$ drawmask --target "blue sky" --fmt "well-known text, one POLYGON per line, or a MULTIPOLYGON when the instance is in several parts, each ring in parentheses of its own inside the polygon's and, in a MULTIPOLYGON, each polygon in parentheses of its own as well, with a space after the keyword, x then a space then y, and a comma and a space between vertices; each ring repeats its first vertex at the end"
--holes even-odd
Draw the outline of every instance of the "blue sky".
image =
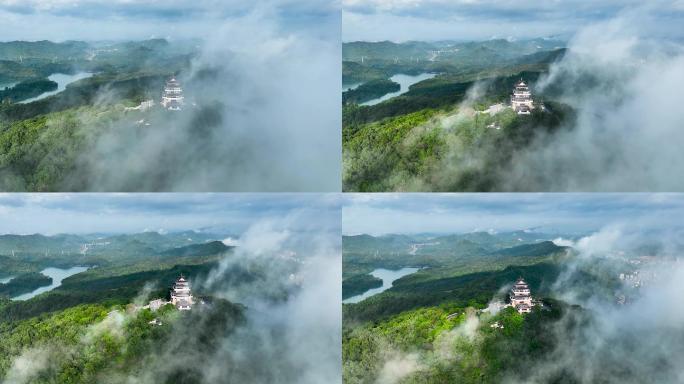
POLYGON ((639 227, 644 231, 661 228, 681 227, 684 214, 684 195, 679 194, 505 194, 490 193, 486 194, 349 194, 344 197, 342 230, 346 234, 357 234, 364 233, 376 235, 391 233, 456 233, 493 230, 498 232, 533 228, 545 232, 573 234, 584 234, 609 226, 622 226, 639 227))
POLYGON ((143 39, 154 37, 170 38, 207 37, 224 23, 255 15, 274 22, 284 31, 303 30, 321 34, 339 34, 340 5, 337 1, 323 0, 257 0, 245 1, 239 0, 104 0, 0 0, 0 22, 3 41, 18 40, 110 40, 143 39))
POLYGON ((651 0, 647 2, 635 0, 553 0, 549 1, 521 0, 512 1, 508 0, 343 0, 343 41, 372 41, 389 40, 399 42, 409 40, 478 40, 494 38, 523 38, 553 36, 569 38, 580 28, 631 12, 650 13, 660 20, 659 27, 672 33, 679 29, 684 13, 684 2, 680 0, 651 0))
POLYGON ((330 229, 339 231, 340 213, 339 200, 335 195, 313 194, 201 194, 167 193, 103 194, 0 194, 0 233, 28 234, 33 233, 53 234, 60 233, 135 233, 148 230, 159 231, 172 231, 206 229, 238 234, 259 221, 276 219, 281 220, 289 216, 296 216, 305 220, 291 220, 299 227, 307 226, 330 229))

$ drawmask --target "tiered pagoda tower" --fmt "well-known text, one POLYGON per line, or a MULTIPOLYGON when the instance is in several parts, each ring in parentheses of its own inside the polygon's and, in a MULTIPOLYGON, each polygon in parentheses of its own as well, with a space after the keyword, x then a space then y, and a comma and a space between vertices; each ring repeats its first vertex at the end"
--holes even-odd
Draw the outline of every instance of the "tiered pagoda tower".
POLYGON ((517 83, 514 89, 513 93, 511 97, 511 108, 515 111, 520 115, 522 114, 529 115, 534 108, 534 103, 528 85, 521 79, 519 83, 517 83))
POLYGON ((192 296, 188 281, 181 275, 175 283, 171 291, 171 303, 176 306, 177 310, 190 310, 193 304, 193 296, 192 296))
POLYGON ((184 98, 182 89, 179 83, 174 76, 167 81, 163 91, 162 96, 161 105, 168 110, 176 111, 181 110, 184 103, 184 98))
POLYGON ((520 313, 530 313, 533 305, 531 294, 529 287, 521 276, 516 282, 511 290, 510 295, 511 306, 512 306, 520 313))

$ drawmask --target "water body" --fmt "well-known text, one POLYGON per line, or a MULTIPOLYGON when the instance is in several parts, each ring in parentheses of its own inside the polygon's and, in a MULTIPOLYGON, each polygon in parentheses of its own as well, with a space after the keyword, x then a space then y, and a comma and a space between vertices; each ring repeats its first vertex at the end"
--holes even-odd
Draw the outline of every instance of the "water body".
POLYGON ((76 81, 87 78, 93 76, 93 73, 84 72, 80 72, 73 75, 58 73, 48 76, 48 79, 54 81, 58 84, 58 88, 55 91, 45 92, 38 96, 33 98, 21 101, 20 103, 27 103, 39 100, 56 94, 65 90, 67 85, 76 81))
POLYGON ((369 101, 363 103, 360 105, 369 106, 375 105, 387 100, 405 93, 409 91, 409 87, 412 85, 425 80, 430 79, 436 76, 436 74, 427 73, 423 73, 418 75, 412 75, 398 74, 391 77, 390 80, 400 84, 400 90, 396 92, 389 93, 379 98, 373 99, 369 101))
POLYGON ((47 286, 41 287, 29 293, 26 293, 12 298, 12 300, 27 300, 33 297, 42 293, 50 291, 60 286, 64 278, 86 271, 89 267, 81 267, 79 266, 66 269, 49 267, 41 271, 41 273, 47 276, 52 277, 53 281, 51 285, 47 286))
POLYGON ((383 283, 381 287, 371 289, 359 295, 353 296, 343 300, 343 303, 357 303, 366 299, 374 295, 376 295, 392 287, 394 281, 404 276, 417 272, 420 268, 407 267, 397 270, 390 270, 381 268, 373 270, 370 274, 373 276, 382 279, 383 283))
POLYGON ((7 283, 15 277, 13 276, 8 276, 10 277, 0 278, 0 284, 5 284, 7 283))

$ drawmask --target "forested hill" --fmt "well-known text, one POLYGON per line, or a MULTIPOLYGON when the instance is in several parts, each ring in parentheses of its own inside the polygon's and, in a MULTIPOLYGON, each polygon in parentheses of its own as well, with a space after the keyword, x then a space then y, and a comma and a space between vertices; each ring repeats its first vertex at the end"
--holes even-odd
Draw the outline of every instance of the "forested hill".
POLYGON ((198 260, 231 251, 233 247, 227 246, 220 241, 223 235, 206 232, 185 231, 168 233, 148 232, 133 234, 104 235, 100 234, 84 235, 63 234, 48 236, 40 234, 26 235, 0 235, 0 277, 29 272, 37 272, 47 266, 63 266, 88 265, 101 267, 127 265, 138 263, 163 263, 175 260, 194 259, 198 260))
POLYGON ((470 74, 476 76, 484 71, 510 67, 519 67, 554 61, 565 52, 565 42, 551 39, 538 39, 515 41, 496 39, 495 40, 466 42, 447 41, 437 42, 414 42, 396 43, 387 41, 381 42, 353 42, 343 43, 343 83, 353 83, 385 78, 398 73, 413 74, 423 72, 435 72, 456 75, 470 74))
POLYGON ((572 248, 556 245, 550 240, 560 235, 531 231, 515 231, 500 233, 478 232, 455 234, 388 235, 380 236, 360 235, 343 237, 343 287, 346 297, 363 292, 375 284, 369 273, 375 269, 398 269, 406 267, 423 267, 418 271, 394 281, 391 288, 360 303, 345 307, 345 315, 360 321, 370 321, 416 307, 438 305, 444 302, 457 302, 463 304, 473 300, 485 305, 500 287, 520 276, 525 276, 536 290, 542 290, 558 277, 559 264, 573 257, 572 248))
POLYGON ((576 114, 558 98, 558 89, 551 85, 542 90, 535 87, 551 66, 566 56, 565 42, 546 38, 528 40, 512 41, 499 39, 468 42, 449 41, 435 42, 350 42, 343 45, 343 157, 343 190, 359 192, 417 191, 510 191, 512 187, 505 185, 520 153, 571 125, 576 114), (519 116, 508 107, 513 86, 522 79, 530 84, 536 108, 527 116, 519 116), (394 90, 399 79, 407 82, 401 94, 379 100, 394 90))
MULTIPOLYGON (((192 382, 192 377, 201 377, 202 372, 196 371, 201 364, 192 360, 199 354, 211 355, 223 346, 220 341, 246 322, 245 306, 218 298, 216 288, 202 283, 235 248, 220 241, 228 234, 189 230, 190 231, 106 234, 0 235, 0 290, 0 381, 4 383, 99 383, 127 375, 145 377, 153 366, 164 367, 168 362, 167 352, 181 359, 170 369, 161 369, 155 373, 154 382, 165 383, 192 382), (169 299, 169 290, 181 275, 190 281, 196 304, 191 311, 180 312, 174 305, 166 305, 155 311, 143 307, 150 299, 169 299), (71 266, 88 266, 87 270, 60 278, 60 283, 45 275, 71 266), (55 282, 48 290, 24 300, 15 297, 55 282), (186 347, 202 345, 191 350, 186 347), (28 369, 21 364, 32 364, 28 369)), ((233 284, 244 284, 266 274, 262 267, 234 265, 226 274, 233 284)))
MULTIPOLYGON (((550 240, 561 235, 524 230, 504 233, 482 232, 442 235, 429 235, 345 236, 343 243, 343 289, 358 294, 380 285, 368 273, 375 268, 396 269, 411 265, 424 268, 393 281, 391 288, 356 303, 343 305, 343 366, 345 383, 362 384, 382 381, 393 366, 405 367, 398 382, 409 384, 447 382, 470 383, 505 382, 507 378, 530 378, 530 373, 520 371, 521 360, 531 364, 545 360, 557 347, 557 330, 564 330, 574 335, 591 320, 590 314, 579 306, 571 306, 558 299, 563 293, 559 281, 570 284, 576 292, 590 293, 610 303, 614 298, 615 288, 621 285, 613 269, 598 264, 577 266, 575 253, 571 248, 557 245, 550 240), (501 308, 490 303, 505 303, 511 285, 521 276, 529 285, 536 304, 530 313, 519 313, 513 308, 501 308), (574 266, 572 273, 566 274, 568 265, 574 266)), ((560 371, 549 375, 558 379, 551 382, 576 382, 574 373, 560 371)))

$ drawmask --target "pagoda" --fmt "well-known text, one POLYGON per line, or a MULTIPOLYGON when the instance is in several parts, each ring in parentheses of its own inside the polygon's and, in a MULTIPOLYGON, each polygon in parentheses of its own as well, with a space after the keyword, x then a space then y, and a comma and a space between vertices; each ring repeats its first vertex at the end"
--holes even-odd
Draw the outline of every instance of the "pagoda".
POLYGON ((510 295, 511 306, 515 308, 519 313, 530 313, 533 305, 532 299, 529 287, 521 276, 516 282, 511 290, 510 295))
POLYGON ((190 310, 193 304, 193 297, 191 293, 188 281, 181 275, 176 281, 172 288, 171 293, 171 303, 176 306, 177 310, 190 310))
POLYGON ((166 83, 162 95, 161 105, 168 110, 175 111, 180 111, 184 103, 184 98, 182 90, 180 84, 175 77, 171 77, 166 83))
POLYGON ((534 103, 528 85, 521 79, 515 86, 513 93, 511 97, 511 107, 517 114, 522 115, 529 115, 534 108, 534 103))

